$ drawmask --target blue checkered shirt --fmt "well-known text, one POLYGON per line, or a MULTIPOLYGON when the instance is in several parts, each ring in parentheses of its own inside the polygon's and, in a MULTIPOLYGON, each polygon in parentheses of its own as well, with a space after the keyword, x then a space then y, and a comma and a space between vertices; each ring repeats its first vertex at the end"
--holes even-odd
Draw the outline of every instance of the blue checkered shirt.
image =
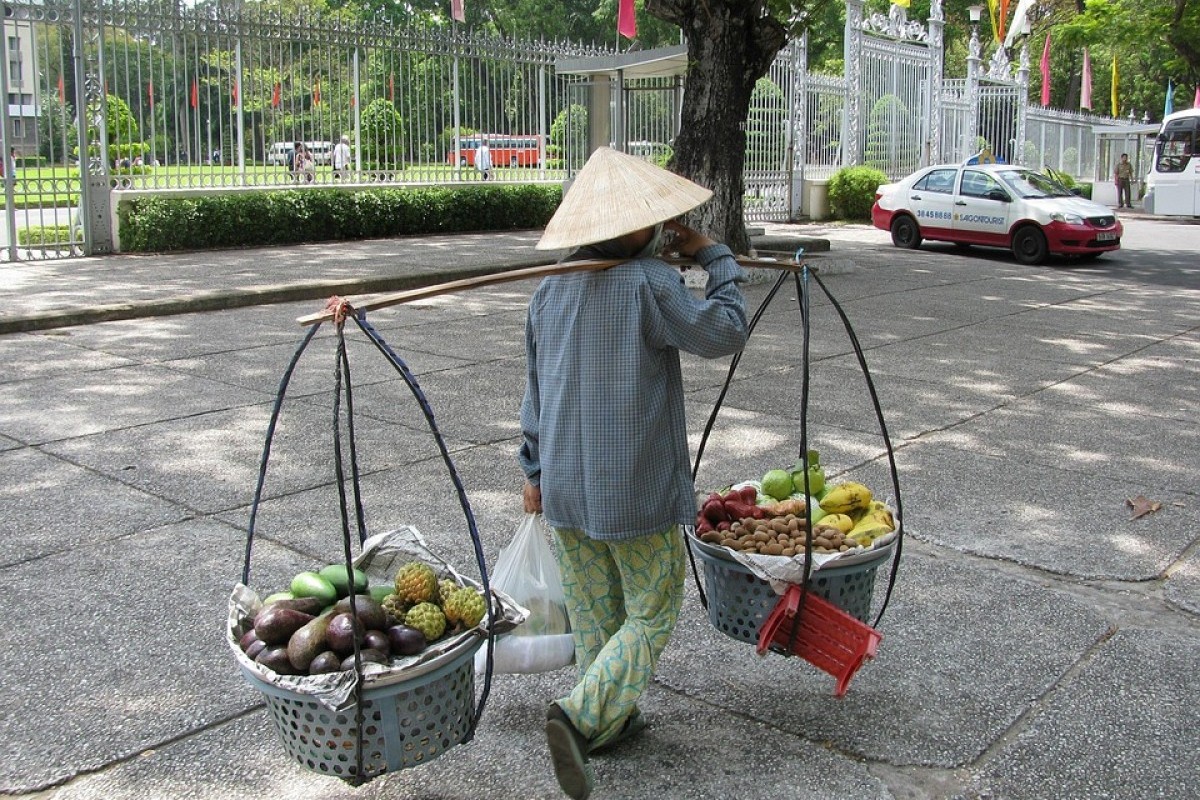
POLYGON ((530 482, 541 487, 544 516, 554 527, 577 529, 596 539, 620 539, 660 532, 676 524, 693 524, 696 510, 687 440, 679 349, 712 359, 741 351, 749 335, 744 299, 736 282, 743 274, 726 245, 712 245, 696 253, 696 261, 709 272, 703 301, 687 288, 679 270, 655 258, 640 258, 605 270, 546 277, 531 298, 526 325, 527 385, 520 413, 524 439, 518 458, 530 482))

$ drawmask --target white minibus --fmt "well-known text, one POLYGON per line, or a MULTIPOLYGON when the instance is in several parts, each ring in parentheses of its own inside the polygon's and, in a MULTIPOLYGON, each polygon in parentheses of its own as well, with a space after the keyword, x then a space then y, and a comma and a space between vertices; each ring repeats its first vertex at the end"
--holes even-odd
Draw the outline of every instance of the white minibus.
POLYGON ((1200 109, 1193 108, 1168 115, 1164 120, 1156 139, 1146 186, 1146 193, 1143 204, 1147 212, 1160 215, 1200 217, 1200 109))

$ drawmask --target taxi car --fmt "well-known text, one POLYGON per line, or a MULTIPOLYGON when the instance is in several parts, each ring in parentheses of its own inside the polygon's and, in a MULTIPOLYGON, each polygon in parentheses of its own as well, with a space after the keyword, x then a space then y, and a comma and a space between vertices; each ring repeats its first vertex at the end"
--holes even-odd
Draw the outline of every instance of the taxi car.
POLYGON ((1088 258, 1119 249, 1124 227, 1110 208, 1075 195, 1049 176, 1018 166, 1002 164, 977 164, 939 165, 923 168, 899 182, 879 186, 871 215, 875 227, 890 231, 894 246, 915 249, 926 239, 1010 249, 1018 263, 1033 265, 1043 263, 1050 254, 1088 258))

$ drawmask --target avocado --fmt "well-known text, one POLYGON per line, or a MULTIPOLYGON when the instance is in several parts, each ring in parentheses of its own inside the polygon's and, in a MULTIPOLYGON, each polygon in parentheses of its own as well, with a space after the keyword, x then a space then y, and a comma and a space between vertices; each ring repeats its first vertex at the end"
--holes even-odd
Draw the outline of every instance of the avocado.
POLYGON ((289 591, 280 591, 272 594, 263 599, 263 605, 269 605, 275 602, 286 599, 289 600, 294 599, 294 595, 289 591))
POLYGON ((297 598, 306 597, 318 598, 323 605, 334 602, 338 596, 337 590, 329 580, 314 572, 308 571, 296 574, 291 583, 291 591, 297 598))
POLYGON ((280 607, 293 609, 307 614, 316 615, 322 610, 324 604, 320 598, 314 597, 294 597, 279 599, 270 604, 263 605, 276 605, 280 607))
POLYGON ((298 673, 288 659, 286 646, 278 646, 265 648, 254 661, 259 664, 281 675, 293 675, 298 673))
POLYGON ((375 585, 369 587, 368 593, 371 598, 377 602, 382 603, 384 599, 395 591, 394 586, 385 584, 383 585, 375 585))
POLYGON ((327 649, 326 640, 326 633, 333 614, 329 613, 313 618, 290 636, 287 647, 288 659, 295 668, 303 672, 309 670, 311 663, 316 656, 327 649))
POLYGON ((265 608, 256 615, 254 622, 254 630, 259 639, 269 645, 286 645, 292 634, 314 618, 312 615, 274 604, 265 608))
MULTIPOLYGON (((345 564, 331 564, 319 570, 318 574, 330 582, 336 589, 340 598, 350 594, 347 573, 345 564)), ((365 594, 368 589, 368 576, 361 570, 353 568, 354 580, 354 594, 365 594)))
POLYGON ((387 618, 386 613, 380 604, 368 596, 358 594, 353 600, 353 610, 351 604, 351 600, 349 596, 343 598, 336 603, 333 610, 339 613, 347 613, 356 612, 362 627, 368 630, 374 629, 383 631, 387 626, 387 618))
POLYGON ((313 675, 341 671, 341 666, 342 657, 331 651, 326 650, 313 659, 309 666, 309 674, 313 675))

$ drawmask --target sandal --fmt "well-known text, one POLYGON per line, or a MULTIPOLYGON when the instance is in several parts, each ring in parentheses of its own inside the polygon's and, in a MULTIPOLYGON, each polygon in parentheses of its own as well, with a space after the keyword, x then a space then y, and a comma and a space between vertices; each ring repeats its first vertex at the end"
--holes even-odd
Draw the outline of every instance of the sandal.
POLYGON ((591 768, 587 761, 588 741, 574 726, 568 717, 556 703, 552 703, 547 710, 547 720, 545 728, 550 754, 556 777, 562 790, 573 800, 586 800, 590 795, 594 785, 594 776, 591 768))
POLYGON ((588 753, 602 753, 622 742, 638 735, 646 728, 646 722, 640 711, 636 708, 626 719, 620 731, 609 740, 599 745, 588 744, 588 753))

